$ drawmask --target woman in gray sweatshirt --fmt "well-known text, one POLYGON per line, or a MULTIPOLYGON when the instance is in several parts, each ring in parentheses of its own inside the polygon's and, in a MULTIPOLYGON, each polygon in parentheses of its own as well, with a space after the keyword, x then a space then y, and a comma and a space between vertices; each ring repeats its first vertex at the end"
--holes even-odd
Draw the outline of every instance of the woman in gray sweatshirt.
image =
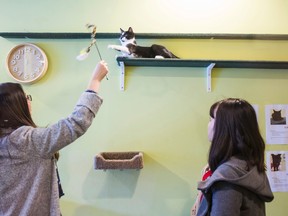
POLYGON ((266 168, 264 160, 265 143, 259 131, 256 114, 254 109, 246 100, 235 98, 228 98, 213 104, 210 109, 210 121, 208 125, 208 137, 211 142, 208 161, 211 176, 198 183, 198 188, 202 193, 200 205, 196 216, 265 216, 265 202, 271 202, 274 198, 265 172, 266 168))
POLYGON ((31 106, 30 101, 32 98, 24 93, 21 85, 17 83, 1 83, 0 86, 0 216, 60 216, 59 196, 54 154, 58 151, 71 143, 85 133, 91 124, 98 110, 102 103, 102 99, 98 95, 98 91, 100 87, 100 83, 109 71, 107 65, 103 60, 97 64, 88 85, 87 90, 82 94, 77 103, 72 114, 56 123, 45 128, 36 127, 36 125, 33 121, 30 114, 31 106))

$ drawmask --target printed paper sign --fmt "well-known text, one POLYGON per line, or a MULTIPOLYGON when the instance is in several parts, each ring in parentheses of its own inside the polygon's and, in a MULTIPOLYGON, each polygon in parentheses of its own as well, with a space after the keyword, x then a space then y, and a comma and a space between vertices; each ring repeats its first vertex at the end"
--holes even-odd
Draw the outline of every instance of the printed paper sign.
POLYGON ((281 104, 273 105, 267 105, 265 106, 266 126, 266 143, 269 144, 288 144, 288 127, 287 123, 288 117, 287 119, 288 110, 288 106, 286 103, 285 105, 281 104))
POLYGON ((288 172, 286 160, 287 160, 288 152, 280 151, 267 151, 266 154, 267 174, 271 188, 273 192, 287 192, 288 190, 288 172))

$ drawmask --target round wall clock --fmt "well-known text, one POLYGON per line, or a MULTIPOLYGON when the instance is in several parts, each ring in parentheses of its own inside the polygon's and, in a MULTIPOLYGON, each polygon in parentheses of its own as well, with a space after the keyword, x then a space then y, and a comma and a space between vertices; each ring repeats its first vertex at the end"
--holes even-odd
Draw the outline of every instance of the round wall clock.
POLYGON ((10 50, 7 56, 6 60, 6 64, 9 74, 17 81, 21 83, 33 83, 37 81, 42 78, 45 74, 48 68, 48 60, 46 55, 43 50, 34 44, 29 43, 25 43, 16 46, 10 50))

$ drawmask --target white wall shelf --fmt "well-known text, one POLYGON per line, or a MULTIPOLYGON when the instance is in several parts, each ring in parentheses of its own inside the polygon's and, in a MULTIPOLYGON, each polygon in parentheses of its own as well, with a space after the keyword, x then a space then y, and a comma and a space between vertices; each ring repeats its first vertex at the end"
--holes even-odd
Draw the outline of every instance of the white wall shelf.
POLYGON ((211 76, 213 68, 243 68, 266 69, 288 69, 288 61, 268 61, 234 60, 213 60, 185 59, 162 59, 140 58, 134 58, 120 57, 120 56, 116 58, 121 70, 120 75, 120 90, 125 91, 125 67, 131 66, 152 67, 206 67, 207 77, 207 91, 210 92, 211 90, 211 76))

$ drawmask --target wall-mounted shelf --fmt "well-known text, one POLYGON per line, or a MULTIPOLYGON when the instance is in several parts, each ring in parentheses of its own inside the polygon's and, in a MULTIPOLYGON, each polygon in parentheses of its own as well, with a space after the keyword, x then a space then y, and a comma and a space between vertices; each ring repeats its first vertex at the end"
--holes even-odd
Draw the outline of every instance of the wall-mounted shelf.
MULTIPOLYGON (((137 33, 137 39, 227 39, 232 40, 230 39, 253 40, 288 40, 288 34, 216 34, 218 33, 213 34, 195 33, 196 34, 182 33, 137 33)), ((80 32, 0 32, 0 37, 9 38, 19 38, 42 39, 90 39, 92 34, 88 33, 80 32)), ((111 38, 118 39, 120 33, 109 33, 99 32, 96 36, 97 39, 106 38, 111 38)))
POLYGON ((119 170, 128 169, 142 169, 144 165, 143 164, 143 153, 141 152, 102 152, 98 154, 97 154, 95 158, 95 162, 94 167, 96 169, 104 170, 111 169, 121 169, 119 170))
POLYGON ((288 69, 288 61, 265 61, 229 60, 209 60, 187 59, 159 59, 141 58, 137 58, 117 57, 116 59, 121 69, 120 82, 120 90, 124 91, 125 87, 125 66, 131 66, 154 67, 206 67, 207 77, 207 91, 210 92, 211 90, 211 74, 213 68, 243 68, 266 69, 288 69))

